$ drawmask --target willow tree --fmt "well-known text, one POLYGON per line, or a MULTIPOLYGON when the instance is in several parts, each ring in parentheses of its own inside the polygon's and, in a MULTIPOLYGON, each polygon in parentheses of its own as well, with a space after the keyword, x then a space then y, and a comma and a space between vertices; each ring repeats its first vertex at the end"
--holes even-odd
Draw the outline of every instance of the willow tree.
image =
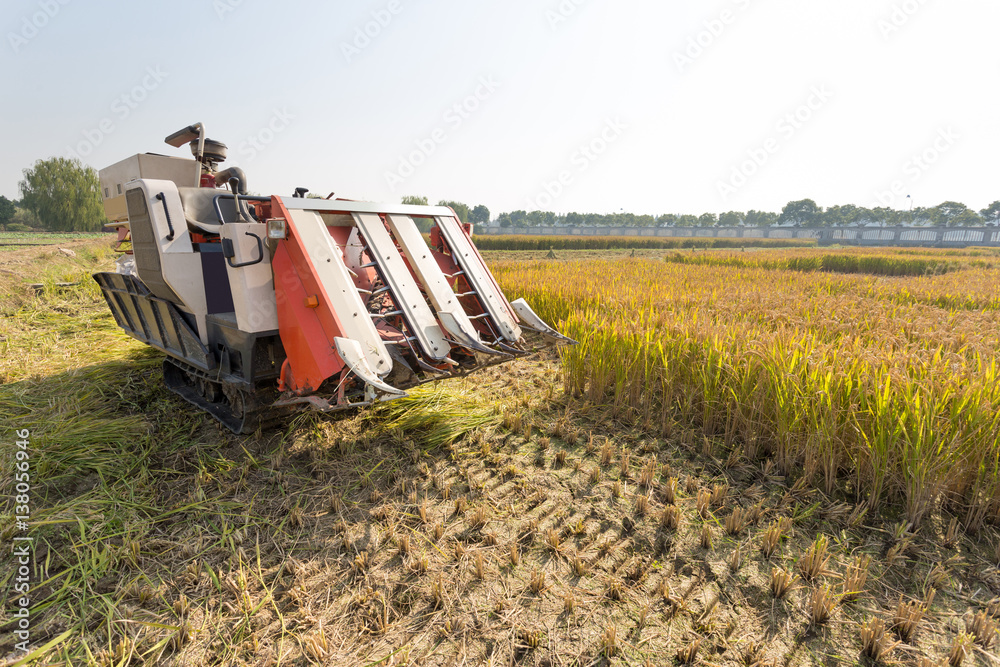
POLYGON ((82 164, 79 160, 57 157, 38 161, 31 167, 23 170, 23 179, 19 185, 22 197, 20 205, 34 214, 45 228, 52 231, 98 231, 106 221, 100 196, 98 174, 93 168, 82 164))
POLYGON ((15 204, 4 196, 0 195, 0 228, 6 229, 7 225, 12 221, 16 212, 15 204))

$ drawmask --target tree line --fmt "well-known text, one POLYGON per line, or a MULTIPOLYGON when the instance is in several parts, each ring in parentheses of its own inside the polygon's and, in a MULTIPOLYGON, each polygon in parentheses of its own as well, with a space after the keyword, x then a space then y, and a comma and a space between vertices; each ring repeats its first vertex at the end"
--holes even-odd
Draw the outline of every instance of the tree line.
MULTIPOLYGON (((451 207, 462 222, 478 224, 489 224, 491 215, 490 210, 484 205, 478 205, 472 207, 460 202, 449 200, 440 200, 437 205, 451 207)), ((401 203, 407 205, 413 205, 428 206, 428 198, 423 196, 415 196, 411 195, 402 197, 401 203)))
MULTIPOLYGON (((549 211, 516 211, 501 213, 495 223, 502 227, 517 228, 565 226, 594 227, 706 227, 769 226, 773 225, 818 226, 910 225, 963 226, 1000 225, 1000 201, 996 201, 986 208, 976 212, 960 202, 946 201, 932 208, 916 207, 905 212, 884 207, 868 208, 848 204, 822 208, 811 198, 789 202, 780 213, 761 211, 689 214, 640 215, 622 212, 610 214, 572 213, 562 215, 549 211)), ((99 179, 96 171, 78 160, 57 157, 38 161, 31 167, 23 170, 23 179, 19 182, 20 199, 12 201, 0 195, 0 229, 8 231, 26 231, 34 229, 53 231, 99 231, 106 222, 99 190, 99 179)), ((458 201, 440 200, 438 205, 451 207, 462 221, 483 225, 491 222, 491 211, 484 205, 470 206, 458 201)), ((428 205, 427 197, 411 195, 402 198, 402 204, 428 205)), ((417 221, 425 227, 430 223, 417 221)))
MULTIPOLYGON (((102 203, 98 173, 92 167, 82 164, 80 160, 57 157, 46 160, 39 160, 31 167, 23 170, 23 177, 19 184, 20 199, 12 200, 0 195, 0 231, 99 231, 107 221, 102 203)), ((451 207, 463 222, 485 224, 490 221, 490 210, 484 205, 469 206, 458 201, 442 200, 438 205, 451 207)), ((428 205, 427 197, 407 196, 401 202, 405 204, 428 205)), ((417 223, 429 228, 429 222, 417 223)))
POLYGON ((570 213, 562 215, 547 211, 517 211, 501 213, 496 220, 500 227, 520 228, 562 226, 599 227, 717 227, 790 225, 814 227, 830 226, 901 225, 928 226, 976 226, 1000 224, 1000 201, 995 201, 987 208, 976 211, 959 202, 948 201, 931 208, 916 207, 911 210, 903 211, 883 207, 869 208, 848 204, 822 208, 810 199, 789 202, 780 213, 752 210, 745 212, 731 211, 720 214, 706 213, 697 216, 690 214, 639 215, 631 213, 595 214, 570 213))

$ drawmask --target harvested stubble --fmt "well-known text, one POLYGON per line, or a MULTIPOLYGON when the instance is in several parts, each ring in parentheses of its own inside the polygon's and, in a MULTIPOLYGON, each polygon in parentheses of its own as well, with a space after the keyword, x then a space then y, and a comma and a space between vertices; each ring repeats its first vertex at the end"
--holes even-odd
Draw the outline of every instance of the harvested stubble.
POLYGON ((885 659, 898 644, 898 642, 893 642, 887 633, 884 621, 876 616, 859 626, 863 655, 877 663, 885 659))
POLYGON ((743 553, 741 547, 737 546, 730 555, 729 566, 732 572, 737 572, 743 564, 743 553))
POLYGON ((613 624, 609 624, 605 629, 601 636, 601 651, 604 656, 608 658, 614 657, 618 650, 618 639, 617 626, 613 624))
POLYGON ((711 550, 713 545, 711 528, 707 522, 702 527, 700 535, 700 546, 704 549, 711 550))
POLYGON ((870 508, 888 500, 904 506, 908 520, 916 526, 942 496, 969 510, 963 522, 975 526, 997 517, 1000 493, 1000 269, 966 268, 940 276, 900 278, 678 264, 645 260, 616 263, 594 260, 554 264, 496 263, 495 273, 509 295, 528 298, 541 316, 581 342, 563 352, 566 391, 638 419, 661 420, 665 431, 680 418, 698 425, 705 435, 759 443, 785 473, 805 469, 812 482, 828 492, 849 483, 870 508))
POLYGON ((828 547, 828 540, 825 535, 819 535, 813 543, 812 543, 798 562, 799 570, 803 578, 807 581, 812 581, 828 572, 827 565, 830 557, 827 551, 828 547))
MULTIPOLYGON (((40 603, 55 611, 39 629, 72 628, 76 632, 47 658, 53 664, 88 664, 87 646, 106 664, 125 664, 140 654, 152 665, 162 657, 180 664, 264 662, 257 650, 289 638, 294 662, 413 664, 425 647, 406 644, 408 622, 431 606, 435 619, 420 629, 437 651, 484 650, 474 616, 462 612, 466 592, 482 592, 482 609, 516 609, 519 597, 552 616, 512 626, 511 654, 488 656, 486 664, 507 664, 524 649, 541 649, 527 661, 544 661, 545 646, 562 644, 563 655, 599 652, 601 630, 616 624, 615 660, 639 665, 653 651, 654 665, 706 634, 695 663, 715 661, 717 648, 740 645, 739 633, 729 637, 732 615, 725 602, 695 629, 681 630, 669 644, 656 636, 661 618, 685 620, 699 594, 667 563, 646 586, 623 553, 652 558, 661 543, 662 563, 709 556, 699 550, 694 495, 700 485, 716 483, 671 457, 652 481, 651 518, 629 523, 631 547, 617 537, 617 520, 632 515, 631 494, 654 451, 632 453, 634 479, 622 480, 625 502, 599 507, 599 515, 522 513, 540 495, 535 475, 561 475, 573 482, 569 493, 545 488, 555 501, 577 491, 599 458, 584 458, 585 430, 579 449, 570 446, 567 469, 534 471, 528 454, 514 458, 500 441, 460 437, 467 424, 439 414, 439 402, 452 413, 486 418, 486 427, 503 419, 490 397, 467 406, 461 383, 450 384, 441 400, 431 391, 394 414, 409 423, 371 438, 341 429, 379 426, 380 419, 337 421, 335 437, 328 421, 303 416, 285 430, 243 439, 219 436, 209 419, 196 425, 160 385, 157 358, 115 331, 104 306, 99 304, 76 344, 109 355, 108 335, 120 344, 111 360, 54 357, 26 372, 15 355, 0 358, 9 383, 0 386, 0 412, 42 434, 71 435, 67 440, 36 439, 38 463, 55 482, 38 514, 53 558, 53 576, 38 589, 40 603), (561 610, 574 615, 565 626, 590 623, 583 642, 571 643, 551 619, 561 610), (294 549, 314 538, 314 523, 334 540, 317 551, 294 549), (521 470, 497 488, 490 476, 509 462, 521 470), (158 632, 136 633, 123 619, 167 625, 158 632), (559 530, 561 556, 544 545, 549 526, 559 530), (664 486, 689 490, 668 507, 664 486), (481 507, 488 523, 478 532, 470 529, 481 507), (421 451, 433 442, 455 442, 443 452, 421 451), (330 604, 328 582, 334 582, 341 601, 330 604), (297 442, 313 442, 319 449, 296 452, 297 442), (503 584, 514 584, 510 599, 496 593, 503 584), (76 485, 99 476, 106 481, 93 487, 76 485), (290 625, 273 622, 278 608, 290 625), (293 507, 301 508, 294 526, 288 513, 293 507), (682 518, 690 527, 670 534, 682 518), (494 495, 509 492, 514 505, 494 495), (582 458, 587 469, 570 470, 582 458), (647 608, 650 589, 657 603, 647 608)), ((756 529, 735 548, 718 526, 715 557, 745 569, 724 583, 736 587, 763 567, 753 555, 764 531, 756 529)), ((797 522, 788 552, 801 555, 813 537, 808 524, 797 522)), ((799 608, 812 602, 805 589, 777 611, 803 621, 799 608)), ((743 482, 734 478, 729 507, 711 509, 723 521, 734 510, 743 482)), ((45 328, 74 325, 47 312, 45 328)), ((815 650, 826 631, 806 639, 815 650)), ((602 497, 617 477, 609 469, 602 497)), ((503 640, 506 627, 483 641, 503 640)), ((768 498, 767 512, 782 515, 768 498)), ((921 632, 929 639, 934 617, 921 632)), ((970 616, 968 629, 985 622, 970 616)), ((882 598, 876 586, 865 597, 882 598)), ((735 660, 735 649, 720 660, 735 660)))
POLYGON ((912 642, 920 623, 934 596, 932 591, 930 598, 926 603, 915 600, 904 602, 903 597, 900 596, 893 618, 893 630, 902 642, 912 642))
POLYGON ((796 587, 798 579, 796 575, 780 568, 773 568, 771 575, 771 591, 774 596, 779 599, 784 598, 790 590, 796 587))
POLYGON ((965 658, 972 653, 975 637, 965 632, 959 632, 955 639, 949 652, 948 663, 949 667, 960 667, 963 663, 965 658))
POLYGON ((726 532, 732 536, 738 536, 742 531, 746 523, 746 518, 743 510, 741 507, 737 506, 727 518, 725 524, 726 532))
POLYGON ((871 557, 867 555, 863 555, 856 558, 852 563, 848 565, 843 578, 841 599, 846 602, 856 600, 865 589, 867 583, 871 561, 871 557))
POLYGON ((776 552, 787 527, 786 519, 779 519, 771 524, 765 531, 762 538, 760 548, 765 558, 770 559, 776 552))
POLYGON ((668 530, 676 530, 680 523, 680 511, 676 506, 670 505, 662 509, 660 523, 661 527, 668 530))
POLYGON ((702 640, 701 638, 697 638, 689 644, 678 649, 676 653, 676 658, 679 663, 684 664, 691 664, 695 662, 698 652, 701 648, 702 640))
POLYGON ((966 620, 966 630, 968 634, 975 637, 975 643, 980 644, 985 650, 990 648, 997 633, 997 625, 993 620, 989 618, 986 611, 979 611, 970 618, 966 620))
POLYGON ((812 590, 808 604, 808 609, 811 625, 820 625, 828 621, 832 615, 838 603, 838 597, 834 594, 830 585, 823 585, 812 590))

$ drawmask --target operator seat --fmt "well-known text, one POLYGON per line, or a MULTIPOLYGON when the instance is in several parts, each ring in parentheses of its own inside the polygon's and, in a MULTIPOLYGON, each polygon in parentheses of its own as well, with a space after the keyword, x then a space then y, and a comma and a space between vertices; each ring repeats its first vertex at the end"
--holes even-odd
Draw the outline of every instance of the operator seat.
POLYGON ((234 199, 230 196, 218 199, 219 208, 217 212, 215 201, 218 196, 232 194, 227 190, 199 187, 179 187, 178 191, 184 211, 186 222, 190 231, 206 233, 217 235, 221 233, 220 228, 224 222, 239 222, 234 199), (219 220, 219 210, 222 214, 223 220, 219 220))

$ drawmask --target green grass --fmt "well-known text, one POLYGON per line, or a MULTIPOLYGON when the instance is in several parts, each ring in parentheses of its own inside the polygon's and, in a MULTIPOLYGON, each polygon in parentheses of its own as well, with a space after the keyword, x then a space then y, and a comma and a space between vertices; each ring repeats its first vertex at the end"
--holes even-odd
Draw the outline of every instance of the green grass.
MULTIPOLYGON (((168 658, 184 623, 171 611, 185 568, 199 564, 213 585, 213 595, 192 601, 205 609, 226 584, 224 573, 235 561, 261 589, 272 589, 283 575, 285 549, 299 550, 304 528, 290 525, 288 486, 302 474, 281 462, 307 451, 311 457, 340 441, 334 455, 354 463, 357 474, 343 486, 361 491, 358 479, 389 486, 400 465, 394 456, 387 461, 368 447, 376 441, 416 444, 422 451, 435 451, 501 419, 494 405, 459 385, 419 388, 400 402, 384 404, 339 422, 313 413, 301 413, 279 432, 236 439, 168 392, 162 384, 161 354, 127 337, 117 327, 89 273, 114 258, 102 248, 85 247, 73 258, 50 254, 15 278, 7 277, 0 326, 0 422, 8 428, 30 430, 31 518, 35 568, 32 574, 32 646, 53 642, 42 653, 48 664, 94 664, 132 651, 149 664, 168 658), (41 293, 19 291, 22 280, 45 284, 41 293), (275 545, 264 550, 247 541, 250 533, 275 545), (276 485, 270 480, 277 469, 290 476, 276 485), (55 288, 54 282, 76 282, 75 287, 55 288)), ((243 656, 253 642, 253 609, 246 609, 241 626, 218 628, 212 635, 218 655, 243 656)), ((0 573, 0 606, 11 607, 13 568, 0 573)), ((8 542, 14 534, 12 506, 3 507, 0 537, 8 542)), ((0 655, 12 651, 11 636, 0 623, 0 655)), ((14 492, 12 475, 0 477, 0 494, 9 498, 14 492)), ((0 466, 12 469, 14 450, 2 448, 0 466)), ((253 605, 269 604, 267 595, 253 605)))
MULTIPOLYGON (((87 320, 80 320, 75 335, 89 339, 96 354, 75 353, 73 367, 58 373, 35 372, 32 377, 0 385, 0 422, 30 431, 32 530, 36 568, 32 596, 32 614, 40 621, 34 629, 38 639, 67 626, 79 630, 101 617, 109 624, 115 619, 100 612, 117 606, 113 595, 106 589, 110 580, 117 581, 132 544, 144 541, 169 511, 158 503, 151 482, 151 470, 165 454, 190 444, 190 418, 169 412, 167 395, 161 385, 158 355, 125 344, 110 355, 105 348, 112 341, 106 328, 87 329, 87 320), (113 361, 96 361, 107 356, 118 357, 113 361)), ((60 330, 49 330, 56 344, 75 333, 57 318, 37 318, 60 330)), ((8 477, 0 486, 3 495, 11 495, 11 482, 8 477)), ((3 465, 10 466, 11 450, 5 450, 3 465)), ((11 587, 3 584, 4 605, 11 587)), ((11 516, 3 517, 4 526, 12 526, 11 516)), ((51 366, 64 366, 61 358, 51 366)), ((3 538, 12 537, 8 528, 3 538)))
POLYGON ((112 238, 113 234, 106 232, 52 232, 34 231, 26 232, 22 231, 16 232, 0 231, 0 242, 8 241, 29 242, 37 242, 69 240, 81 240, 107 238, 112 238))

